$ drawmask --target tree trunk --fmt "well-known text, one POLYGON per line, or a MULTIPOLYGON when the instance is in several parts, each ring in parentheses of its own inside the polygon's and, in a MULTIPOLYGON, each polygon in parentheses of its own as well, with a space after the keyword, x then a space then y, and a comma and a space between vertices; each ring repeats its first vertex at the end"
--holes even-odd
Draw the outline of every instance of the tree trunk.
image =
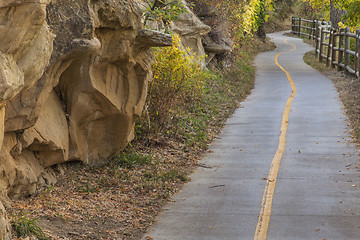
POLYGON ((265 28, 265 24, 263 24, 260 26, 259 27, 257 31, 257 34, 260 39, 264 42, 265 42, 266 36, 265 28))
POLYGON ((265 0, 261 0, 260 3, 260 13, 259 11, 258 16, 260 23, 257 30, 257 34, 260 39, 265 42, 266 37, 265 26, 265 17, 266 13, 265 4, 265 0))
POLYGON ((332 24, 332 27, 338 29, 338 25, 340 21, 341 23, 341 19, 344 14, 346 14, 346 11, 342 9, 338 9, 334 4, 333 0, 330 0, 330 8, 331 6, 330 13, 330 20, 332 24))

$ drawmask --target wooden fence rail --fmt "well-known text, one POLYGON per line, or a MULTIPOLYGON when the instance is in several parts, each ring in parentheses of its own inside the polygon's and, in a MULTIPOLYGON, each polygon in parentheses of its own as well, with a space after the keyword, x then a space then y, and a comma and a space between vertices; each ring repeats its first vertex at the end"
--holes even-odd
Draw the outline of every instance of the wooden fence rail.
POLYGON ((299 36, 306 36, 315 41, 316 51, 315 53, 320 62, 326 61, 327 66, 337 67, 339 71, 343 70, 347 73, 360 77, 360 30, 357 30, 356 33, 352 33, 349 28, 337 29, 332 28, 330 22, 315 20, 309 20, 300 18, 292 17, 292 33, 296 34, 299 36))

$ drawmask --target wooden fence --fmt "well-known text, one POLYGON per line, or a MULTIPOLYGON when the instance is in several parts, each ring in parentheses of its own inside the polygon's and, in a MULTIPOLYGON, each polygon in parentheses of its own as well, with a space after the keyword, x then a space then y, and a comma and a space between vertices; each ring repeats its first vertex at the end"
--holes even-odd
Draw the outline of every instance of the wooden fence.
POLYGON ((331 23, 317 20, 309 20, 300 18, 292 17, 292 33, 302 36, 306 36, 310 39, 315 40, 316 52, 316 56, 320 62, 326 61, 327 66, 337 67, 339 71, 343 70, 347 73, 360 77, 360 30, 357 30, 356 33, 352 33, 349 28, 345 28, 339 30, 331 27, 331 23))

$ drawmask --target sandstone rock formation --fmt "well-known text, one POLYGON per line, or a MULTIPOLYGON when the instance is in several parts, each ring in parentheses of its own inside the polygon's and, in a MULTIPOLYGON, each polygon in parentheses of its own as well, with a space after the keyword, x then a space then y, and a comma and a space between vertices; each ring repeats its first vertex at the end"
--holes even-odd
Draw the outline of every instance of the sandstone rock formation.
MULTIPOLYGON (((211 27, 203 23, 194 13, 185 0, 181 0, 181 2, 185 8, 186 11, 178 15, 177 19, 168 23, 167 27, 162 20, 152 22, 148 21, 147 23, 147 27, 161 31, 169 30, 173 33, 179 35, 181 39, 181 43, 183 47, 200 56, 205 56, 205 50, 203 44, 203 37, 211 31, 211 27)), ((143 10, 149 5, 144 3, 140 5, 143 10)))
POLYGON ((0 201, 0 239, 5 240, 9 240, 11 239, 10 232, 10 225, 7 219, 7 215, 4 207, 0 201))
POLYGON ((228 38, 229 34, 228 29, 230 29, 229 24, 221 15, 217 13, 216 9, 212 9, 211 6, 203 1, 196 1, 193 10, 194 12, 201 21, 211 27, 211 31, 207 34, 202 37, 202 43, 204 47, 205 52, 207 55, 206 64, 211 67, 218 68, 224 68, 231 67, 234 61, 234 57, 232 53, 233 43, 231 39, 228 38))
POLYGON ((202 42, 202 37, 211 31, 211 28, 207 25, 206 25, 192 12, 190 8, 186 6, 186 0, 181 0, 186 7, 187 12, 179 15, 178 19, 170 23, 170 27, 173 32, 179 34, 180 38, 181 36, 183 46, 190 49, 195 53, 200 56, 205 56, 205 51, 202 42))
MULTIPOLYGON (((150 46, 164 46, 171 45, 171 36, 157 32, 144 31, 141 21, 142 14, 137 1, 129 0, 30 0, 6 0, 0 2, 0 141, 1 148, 0 157, 0 194, 15 198, 33 194, 41 183, 54 183, 54 178, 49 167, 70 160, 80 160, 90 164, 95 164, 120 152, 133 137, 133 128, 136 118, 141 114, 146 97, 147 85, 151 78, 151 65, 154 59, 150 46)), ((0 239, 5 239, 9 229, 5 210, 0 202, 0 239)))
MULTIPOLYGON (((171 35, 144 29, 142 22, 141 1, 131 0, 1 0, 0 5, 0 184, 0 196, 15 198, 31 195, 43 184, 50 184, 55 182, 54 172, 51 167, 70 160, 78 160, 91 164, 97 164, 120 152, 132 140, 134 123, 141 113, 145 102, 148 83, 151 79, 151 66, 153 59, 152 46, 168 46, 172 44, 171 35)), ((204 24, 188 9, 189 13, 182 14, 177 21, 171 23, 171 28, 182 37, 184 46, 190 48, 202 56, 205 52, 200 38, 211 30, 204 24)), ((4 208, 0 201, 0 239, 9 238, 9 224, 4 208)))

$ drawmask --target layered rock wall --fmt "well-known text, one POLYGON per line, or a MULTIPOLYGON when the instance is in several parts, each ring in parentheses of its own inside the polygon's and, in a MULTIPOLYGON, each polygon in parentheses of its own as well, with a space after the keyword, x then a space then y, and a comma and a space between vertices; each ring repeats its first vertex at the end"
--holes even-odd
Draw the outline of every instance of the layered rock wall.
MULTIPOLYGON (((15 198, 33 194, 40 184, 56 181, 49 167, 70 160, 80 160, 90 164, 95 164, 120 152, 132 138, 134 121, 141 113, 146 97, 147 85, 151 78, 151 67, 153 56, 150 47, 154 45, 169 45, 171 38, 163 34, 156 33, 163 42, 146 41, 149 34, 141 37, 141 42, 137 43, 137 38, 143 27, 141 23, 142 14, 135 0, 110 0, 106 1, 96 0, 6 0, 0 2, 0 141, 1 148, 0 157, 0 195, 15 198)), ((3 205, 0 203, 0 239, 5 239, 9 234, 9 225, 3 205)))
MULTIPOLYGON (((31 195, 43 184, 50 184, 56 182, 52 166, 72 160, 79 160, 89 164, 96 164, 117 154, 132 140, 134 123, 141 113, 145 103, 148 82, 151 81, 153 57, 151 46, 171 46, 171 36, 163 33, 144 29, 142 22, 141 1, 131 0, 1 0, 0 5, 0 184, 0 199, 15 198, 31 195)), ((182 14, 179 19, 171 24, 171 28, 183 38, 183 44, 201 55, 205 54, 200 38, 211 30, 199 20, 189 9, 189 13, 182 14)), ((0 239, 8 239, 10 227, 4 207, 0 200, 0 239)))

